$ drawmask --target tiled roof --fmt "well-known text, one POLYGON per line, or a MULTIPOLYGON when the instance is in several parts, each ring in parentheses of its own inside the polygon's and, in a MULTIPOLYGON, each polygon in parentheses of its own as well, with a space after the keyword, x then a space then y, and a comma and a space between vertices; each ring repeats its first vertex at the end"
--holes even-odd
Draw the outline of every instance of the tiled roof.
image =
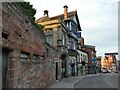
MULTIPOLYGON (((64 14, 62 14, 55 16, 52 17, 44 16, 35 21, 37 22, 39 22, 37 23, 47 21, 51 20, 60 19, 64 19, 64 14)), ((68 12, 68 19, 71 19, 75 13, 77 11, 70 11, 72 12, 68 12)))
POLYGON ((51 19, 47 16, 44 16, 35 21, 39 23, 40 22, 47 21, 51 19))

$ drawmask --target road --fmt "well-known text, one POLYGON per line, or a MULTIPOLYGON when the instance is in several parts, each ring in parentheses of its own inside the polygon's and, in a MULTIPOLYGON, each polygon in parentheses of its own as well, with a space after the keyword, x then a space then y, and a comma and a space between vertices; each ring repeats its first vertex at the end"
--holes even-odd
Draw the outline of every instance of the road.
POLYGON ((118 74, 116 73, 107 73, 103 74, 94 76, 89 76, 83 79, 76 83, 74 88, 118 88, 118 74))

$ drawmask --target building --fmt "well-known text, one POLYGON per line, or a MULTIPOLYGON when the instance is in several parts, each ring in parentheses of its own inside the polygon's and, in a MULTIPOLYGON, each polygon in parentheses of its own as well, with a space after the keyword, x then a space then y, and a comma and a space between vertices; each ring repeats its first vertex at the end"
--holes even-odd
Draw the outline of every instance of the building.
POLYGON ((97 73, 101 73, 102 66, 101 63, 102 57, 101 56, 97 56, 96 60, 97 59, 96 67, 97 71, 96 69, 97 73))
POLYGON ((78 68, 78 75, 87 75, 88 73, 88 53, 82 50, 77 50, 77 51, 79 55, 78 55, 79 57, 78 62, 78 66, 77 64, 78 68))
POLYGON ((81 29, 77 13, 77 11, 74 11, 68 12, 68 7, 66 4, 64 7, 64 14, 59 15, 51 17, 50 18, 47 10, 44 11, 44 16, 42 17, 37 20, 36 19, 36 23, 40 24, 44 26, 43 30, 45 34, 46 38, 46 41, 55 48, 59 51, 60 63, 59 63, 61 66, 61 78, 64 78, 69 76, 73 76, 77 74, 77 68, 76 64, 77 60, 77 48, 79 39, 77 37, 78 31, 79 33, 79 37, 81 36, 80 33, 81 29))
POLYGON ((118 60, 118 70, 120 73, 120 60, 118 60))
POLYGON ((105 56, 104 56, 102 68, 105 68, 106 70, 110 70, 114 72, 116 72, 118 67, 117 64, 116 54, 117 55, 119 54, 117 53, 105 53, 105 56))
POLYGON ((82 46, 84 46, 84 38, 82 37, 79 38, 79 43, 77 44, 79 44, 77 52, 78 52, 78 58, 79 56, 78 61, 78 75, 84 75, 88 74, 88 53, 84 50, 82 50, 82 46))
POLYGON ((82 51, 87 52, 88 56, 88 66, 87 64, 88 68, 88 74, 95 74, 96 72, 96 53, 95 46, 89 45, 84 44, 84 39, 85 38, 81 37, 79 43, 80 43, 80 47, 82 51))
POLYGON ((45 36, 42 30, 38 30, 38 28, 36 24, 32 21, 22 8, 19 3, 11 2, 3 2, 2 5, 2 29, 2 37, 0 37, 0 38, 2 41, 2 46, 1 44, 2 50, 2 88, 41 88, 46 87, 55 82, 56 78, 55 78, 57 75, 55 73, 56 68, 54 63, 52 62, 56 61, 57 63, 57 55, 58 51, 50 46, 50 45, 46 43, 45 36), (49 52, 48 50, 49 47, 49 52))
POLYGON ((82 50, 86 51, 88 54, 88 74, 95 74, 96 72, 96 53, 95 46, 89 45, 85 45, 81 46, 82 48, 82 50))
POLYGON ((46 42, 45 44, 46 50, 46 60, 49 61, 50 65, 55 66, 53 67, 54 71, 54 75, 55 75, 54 79, 56 80, 60 80, 61 75, 60 74, 60 68, 59 61, 60 63, 59 58, 59 53, 57 49, 56 49, 46 42))

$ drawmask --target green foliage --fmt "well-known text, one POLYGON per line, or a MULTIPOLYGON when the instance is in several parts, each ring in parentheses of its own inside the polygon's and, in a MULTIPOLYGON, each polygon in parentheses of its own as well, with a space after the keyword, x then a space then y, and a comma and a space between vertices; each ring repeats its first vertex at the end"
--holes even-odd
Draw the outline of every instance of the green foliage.
MULTIPOLYGON (((23 0, 25 2, 20 2, 20 4, 24 11, 27 11, 25 12, 29 15, 31 19, 35 21, 35 17, 34 16, 36 13, 36 9, 33 8, 33 5, 30 5, 30 2, 26 2, 23 0)), ((37 28, 41 30, 42 29, 45 27, 39 24, 36 24, 37 28)))
POLYGON ((44 26, 40 24, 36 24, 37 26, 40 30, 44 28, 44 26))
POLYGON ((34 15, 36 14, 36 9, 33 8, 33 5, 30 5, 30 2, 20 2, 20 4, 24 11, 26 11, 26 12, 30 17, 32 20, 36 20, 35 19, 34 15))

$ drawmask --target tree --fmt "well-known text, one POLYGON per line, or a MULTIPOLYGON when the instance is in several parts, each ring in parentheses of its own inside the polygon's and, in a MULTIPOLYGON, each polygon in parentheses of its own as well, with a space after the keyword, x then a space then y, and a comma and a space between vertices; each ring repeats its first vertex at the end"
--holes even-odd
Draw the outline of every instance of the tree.
POLYGON ((32 20, 36 20, 35 19, 34 15, 36 14, 36 9, 32 7, 34 6, 29 4, 31 3, 29 2, 20 2, 20 4, 24 11, 26 11, 26 12, 30 17, 32 20))
MULTIPOLYGON (((31 19, 35 21, 35 17, 34 16, 36 13, 36 9, 32 7, 34 6, 29 4, 31 3, 30 2, 26 2, 23 0, 23 2, 20 2, 20 4, 24 11, 29 15, 31 19)), ((40 24, 36 24, 38 29, 41 29, 45 27, 40 24)))

